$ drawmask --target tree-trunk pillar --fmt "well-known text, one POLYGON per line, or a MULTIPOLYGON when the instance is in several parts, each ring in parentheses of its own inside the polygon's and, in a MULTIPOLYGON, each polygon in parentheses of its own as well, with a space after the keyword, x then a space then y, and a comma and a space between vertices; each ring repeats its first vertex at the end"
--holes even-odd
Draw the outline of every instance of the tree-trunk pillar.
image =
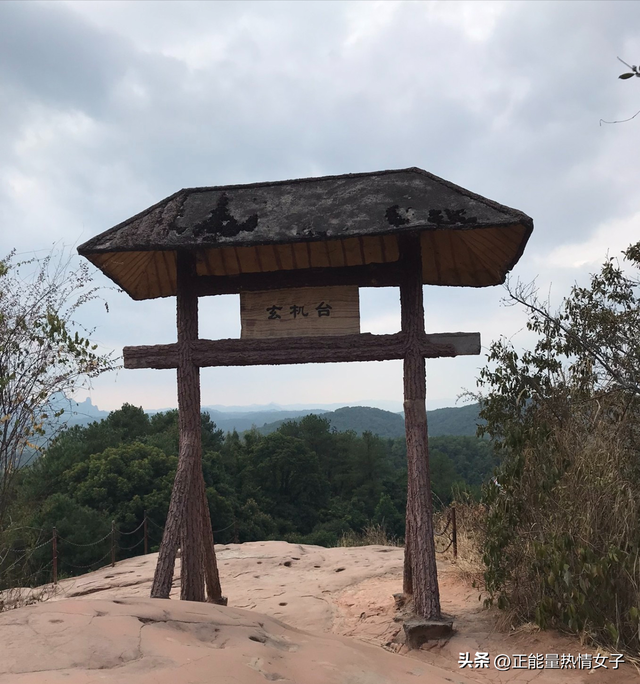
POLYGON ((218 604, 226 605, 226 599, 222 596, 222 592, 215 553, 214 540, 209 509, 204 479, 201 475, 200 481, 201 483, 201 495, 203 502, 202 510, 203 530, 203 540, 205 564, 205 581, 207 601, 218 604))
POLYGON ((413 595, 413 584, 411 560, 411 521, 408 512, 409 510, 407 505, 407 510, 405 518, 405 547, 403 569, 403 593, 408 596, 413 595))
POLYGON ((441 613, 436 563, 433 523, 433 508, 429 467, 426 404, 426 375, 425 360, 421 353, 420 338, 425 335, 422 278, 421 240, 418 235, 409 235, 401 239, 401 256, 404 272, 400 288, 402 330, 408 337, 407 352, 404 359, 404 401, 408 475, 406 542, 407 565, 404 576, 404 591, 412 590, 415 613, 423 618, 441 618, 441 613))
POLYGON ((179 421, 179 460, 166 523, 150 596, 160 598, 168 598, 171 590, 177 546, 181 545, 181 600, 204 601, 204 566, 202 496, 193 496, 200 493, 199 481, 202 477, 202 458, 199 369, 192 361, 191 342, 198 338, 198 298, 195 288, 195 254, 177 251, 177 320, 178 360, 177 377, 179 421))

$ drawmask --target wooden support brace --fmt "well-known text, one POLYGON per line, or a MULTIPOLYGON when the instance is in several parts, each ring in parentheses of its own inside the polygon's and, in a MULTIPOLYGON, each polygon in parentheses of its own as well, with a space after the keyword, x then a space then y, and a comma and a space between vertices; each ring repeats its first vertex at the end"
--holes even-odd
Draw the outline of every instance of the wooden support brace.
POLYGON ((205 578, 209 597, 213 600, 221 600, 221 593, 202 471, 202 457, 199 368, 193 359, 192 346, 198 335, 198 299, 193 287, 195 271, 195 260, 191 254, 178 253, 178 272, 177 322, 178 340, 176 347, 176 362, 178 381, 178 415, 180 436, 178 465, 166 523, 151 591, 151 597, 168 598, 171 590, 177 546, 181 545, 181 596, 182 600, 205 601, 205 578))
POLYGON ((400 246, 405 275, 400 289, 402 331, 407 337, 406 352, 404 358, 404 401, 407 450, 408 485, 406 514, 404 591, 413 595, 415 612, 420 618, 439 619, 441 614, 436 562, 433 523, 433 508, 429 467, 426 403, 426 371, 422 343, 424 336, 424 315, 422 281, 422 268, 419 235, 404 235, 400 246))
MULTIPOLYGON (((416 334, 410 338, 404 331, 395 334, 383 335, 366 334, 317 337, 253 339, 194 340, 190 346, 193 361, 198 367, 268 365, 363 361, 377 361, 406 358, 409 343, 416 353, 424 358, 453 357, 461 355, 476 355, 480 353, 480 333, 464 333, 416 334)), ((178 344, 126 347, 123 351, 125 369, 147 368, 165 369, 178 367, 178 344)))
POLYGON ((199 296, 226 294, 233 294, 246 291, 258 291, 289 288, 320 287, 343 285, 355 285, 361 287, 379 287, 398 286, 401 278, 401 269, 398 262, 381 263, 362 266, 313 268, 241 274, 229 276, 199 276, 196 281, 197 292, 199 296))
POLYGON ((198 340, 198 296, 204 294, 222 293, 220 279, 197 277, 194 254, 179 253, 177 260, 178 295, 177 300, 178 343, 165 345, 125 347, 123 351, 125 368, 177 368, 180 440, 179 461, 166 524, 151 592, 152 597, 168 598, 171 589, 174 562, 179 543, 182 548, 181 599, 204 601, 205 578, 208 600, 223 602, 201 469, 200 398, 199 368, 213 366, 244 366, 404 359, 405 414, 409 483, 407 509, 406 554, 404 581, 405 594, 413 592, 416 612, 422 617, 439 618, 440 610, 434 547, 428 455, 425 396, 425 358, 449 357, 480 354, 480 333, 452 333, 426 334, 424 329, 421 254, 418 236, 403 236, 400 266, 387 264, 361 272, 355 269, 357 282, 341 282, 352 278, 350 269, 310 269, 309 279, 298 283, 292 275, 259 274, 255 279, 243 279, 241 289, 266 289, 265 284, 275 288, 312 285, 316 284, 400 284, 402 331, 388 335, 363 334, 320 337, 208 340, 198 340), (359 281, 375 272, 377 280, 366 283, 359 281), (333 280, 327 280, 325 271, 333 271, 333 280))

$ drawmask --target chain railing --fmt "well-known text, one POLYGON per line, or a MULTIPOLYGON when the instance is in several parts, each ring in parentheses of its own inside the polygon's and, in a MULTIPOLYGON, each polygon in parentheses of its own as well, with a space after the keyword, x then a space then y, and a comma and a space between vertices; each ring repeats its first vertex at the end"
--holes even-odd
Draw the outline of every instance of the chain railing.
MULTIPOLYGON (((59 567, 60 561, 64 559, 64 566, 70 570, 88 572, 110 564, 113 568, 119 551, 128 553, 143 545, 143 555, 149 554, 150 529, 158 545, 165 529, 148 516, 145 511, 142 522, 134 529, 129 531, 118 529, 114 521, 112 521, 111 528, 105 535, 98 539, 87 543, 79 543, 59 535, 57 528, 53 527, 49 538, 28 549, 23 549, 20 556, 14 560, 6 567, 2 567, 10 550, 0 559, 0 578, 9 576, 9 572, 24 562, 25 567, 35 552, 51 544, 51 560, 45 565, 39 567, 32 577, 41 577, 44 570, 51 566, 51 578, 54 585, 58 583, 59 567), (71 563, 68 556, 74 557, 72 553, 64 554, 64 545, 78 549, 90 549, 106 542, 109 540, 108 549, 101 557, 88 563, 71 563), (133 544, 121 545, 118 540, 122 536, 129 536, 140 532, 142 529, 142 537, 133 544)), ((451 549, 455 560, 458 556, 456 506, 449 506, 446 510, 446 521, 442 530, 434 530, 434 536, 445 544, 444 548, 439 548, 435 551, 441 554, 451 549)), ((35 531, 43 534, 46 530, 29 526, 23 526, 7 530, 12 533, 23 530, 35 531)), ((235 521, 224 528, 214 531, 214 535, 224 532, 237 525, 235 521)), ((23 576, 23 580, 29 580, 31 576, 23 576)))
MULTIPOLYGON (((54 585, 58 583, 60 566, 64 560, 64 568, 74 571, 88 572, 110 564, 113 568, 120 552, 128 553, 142 546, 143 555, 149 554, 150 542, 158 546, 164 532, 164 526, 160 525, 147 515, 145 510, 142 521, 135 529, 127 531, 119 529, 113 520, 110 530, 100 538, 89 542, 81 543, 65 537, 60 534, 57 527, 53 527, 48 538, 35 546, 21 551, 21 555, 15 559, 6 567, 2 567, 9 554, 14 552, 11 548, 7 549, 4 556, 0 555, 0 584, 3 576, 8 577, 8 573, 22 563, 26 565, 35 552, 51 544, 51 560, 44 566, 40 566, 33 574, 22 574, 21 579, 25 581, 42 577, 43 570, 51 566, 51 580, 54 585), (70 558, 77 556, 77 551, 99 547, 102 543, 109 547, 101 557, 86 563, 71 562, 70 558), (120 537, 128 537, 142 531, 141 538, 133 543, 124 545, 120 543, 120 537), (76 549, 76 553, 70 552, 70 548, 76 549)), ((34 531, 43 535, 47 530, 30 526, 22 526, 5 530, 11 534, 25 530, 34 531)), ((235 519, 231 524, 219 530, 215 530, 214 534, 222 533, 237 525, 235 519)))
MULTIPOLYGON (((117 528, 116 523, 112 521, 110 530, 103 536, 98 539, 84 543, 76 542, 61 535, 54 525, 48 538, 32 547, 18 551, 18 558, 10 558, 16 551, 9 546, 3 555, 0 551, 0 583, 3 578, 9 578, 9 573, 22 564, 26 571, 29 561, 35 552, 49 545, 51 546, 51 560, 45 565, 41 566, 33 573, 21 573, 22 583, 37 579, 42 579, 43 571, 51 567, 51 583, 58 584, 60 563, 64 560, 64 567, 70 570, 87 572, 108 565, 114 566, 119 552, 130 552, 143 545, 143 551, 145 555, 149 553, 150 541, 159 544, 164 528, 148 517, 145 511, 142 522, 135 529, 128 531, 117 528), (71 562, 70 557, 74 558, 83 549, 88 551, 103 544, 109 548, 101 557, 86 563, 71 562), (141 538, 134 543, 125 545, 120 544, 120 538, 140 533, 142 529, 141 538), (70 552, 71 548, 75 549, 76 553, 70 552), (150 531, 149 522, 153 527, 150 531), (68 553, 64 553, 66 546, 68 553)), ((29 526, 21 526, 14 528, 9 528, 5 532, 12 534, 25 531, 37 532, 44 536, 46 529, 29 526)))
POLYGON ((452 505, 447 508, 446 523, 441 532, 434 530, 434 537, 444 537, 449 543, 442 549, 436 549, 436 553, 444 553, 452 547, 453 556, 455 560, 458 554, 457 533, 457 529, 456 508, 452 505))

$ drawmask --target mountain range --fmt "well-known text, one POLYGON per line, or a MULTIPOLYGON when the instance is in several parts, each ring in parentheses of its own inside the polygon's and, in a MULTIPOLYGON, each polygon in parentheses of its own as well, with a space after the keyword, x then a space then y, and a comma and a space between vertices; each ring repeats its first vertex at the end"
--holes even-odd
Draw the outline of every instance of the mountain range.
MULTIPOLYGON (((332 427, 339 431, 352 430, 358 434, 367 431, 385 438, 404 437, 404 417, 402 413, 364 406, 343 406, 329 411, 327 405, 296 408, 282 407, 273 404, 267 406, 227 407, 218 405, 214 406, 204 406, 202 410, 208 412, 218 428, 226 432, 237 431, 241 433, 255 427, 260 433, 267 434, 273 432, 286 420, 296 420, 310 414, 320 415, 328 419, 332 427)), ((427 412, 430 436, 452 435, 457 436, 475 436, 478 422, 479 404, 471 404, 466 406, 435 409, 427 412)), ((89 397, 79 403, 65 398, 62 404, 65 409, 64 417, 68 425, 83 425, 106 418, 109 413, 94 406, 89 397)), ((154 410, 146 412, 152 414, 160 411, 154 410)))

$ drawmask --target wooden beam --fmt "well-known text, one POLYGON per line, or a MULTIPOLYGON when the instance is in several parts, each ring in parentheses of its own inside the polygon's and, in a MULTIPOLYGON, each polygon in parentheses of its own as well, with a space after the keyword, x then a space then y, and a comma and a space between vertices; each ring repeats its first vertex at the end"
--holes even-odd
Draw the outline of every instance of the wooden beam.
MULTIPOLYGON (((449 347, 453 349, 454 353, 442 356, 480 355, 481 349, 481 336, 479 332, 469 333, 458 332, 454 333, 441 333, 423 334, 422 339, 431 345, 449 347)), ((426 358, 436 358, 427 354, 422 354, 426 358)))
POLYGON ((245 291, 257 291, 277 289, 309 287, 321 287, 343 285, 354 285, 362 287, 379 287, 398 286, 401 279, 401 271, 398 261, 380 264, 370 264, 365 266, 309 268, 220 276, 198 276, 196 280, 196 288, 199 296, 239 293, 245 291))
MULTIPOLYGON (((408 334, 400 333, 385 335, 362 334, 320 337, 207 340, 195 340, 191 342, 192 361, 199 367, 227 366, 276 365, 312 363, 364 361, 378 361, 404 358, 407 352, 408 334)), ((461 355, 476 355, 480 353, 480 333, 442 333, 428 335, 424 334, 412 338, 412 344, 418 344, 417 353, 424 358, 455 357, 461 355)), ((124 366, 129 369, 150 368, 162 369, 177 368, 179 361, 178 344, 127 347, 123 348, 124 366)))
POLYGON ((169 598, 172 585, 176 552, 179 544, 182 550, 181 565, 181 596, 182 600, 204 601, 205 595, 204 567, 205 563, 202 536, 202 499, 194 495, 202 478, 202 462, 199 367, 193 362, 191 345, 198 336, 198 299, 193 287, 195 276, 195 258, 191 253, 179 252, 177 259, 177 325, 178 341, 175 347, 178 393, 179 450, 178 465, 171 496, 168 514, 151 590, 151 598, 169 598))
POLYGON ((441 612, 435 552, 432 498, 429 463, 426 406, 426 372, 422 340, 426 337, 425 332, 422 277, 422 260, 419 234, 401 235, 400 252, 403 268, 403 280, 400 287, 401 307, 401 328, 407 339, 404 361, 404 401, 408 486, 406 511, 405 562, 403 581, 403 592, 413 595, 414 611, 419 618, 441 619, 441 612))

